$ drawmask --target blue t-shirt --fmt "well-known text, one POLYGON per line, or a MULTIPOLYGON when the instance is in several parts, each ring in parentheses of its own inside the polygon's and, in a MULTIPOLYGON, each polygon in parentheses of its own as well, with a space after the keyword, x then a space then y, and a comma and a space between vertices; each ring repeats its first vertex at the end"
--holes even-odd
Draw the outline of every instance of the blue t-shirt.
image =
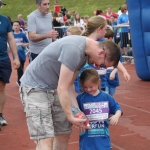
MULTIPOLYGON (((117 24, 121 24, 128 23, 129 19, 127 14, 124 14, 120 15, 118 19, 117 24)), ((127 27, 121 27, 120 29, 119 27, 119 32, 129 32, 129 28, 127 27)))
POLYGON ((12 27, 10 22, 6 16, 0 15, 0 60, 4 60, 8 58, 7 43, 7 34, 12 31, 12 27))
MULTIPOLYGON (((80 150, 110 150, 111 145, 110 138, 109 130, 108 129, 109 125, 109 121, 107 118, 106 120, 100 121, 90 121, 90 128, 91 126, 92 130, 87 130, 81 134, 80 135, 80 139, 79 144, 80 150)), ((101 112, 103 117, 104 115, 103 114, 106 114, 106 110, 101 110, 103 109, 103 108, 99 106, 104 106, 105 103, 105 109, 107 108, 107 114, 109 118, 109 114, 115 114, 117 110, 121 110, 120 106, 119 105, 115 100, 114 98, 104 92, 100 91, 100 92, 97 96, 93 96, 85 92, 84 92, 78 96, 77 95, 77 99, 80 110, 86 114, 87 113, 87 109, 88 107, 91 114, 91 111, 94 115, 101 112), (95 106, 100 109, 97 109, 93 106, 95 106), (87 105, 86 108, 85 110, 85 105, 87 105)), ((96 116, 92 117, 95 118, 96 116)), ((101 114, 97 114, 100 115, 102 115, 101 114)))
POLYGON ((25 34, 21 32, 19 34, 13 33, 16 43, 18 52, 19 60, 25 61, 26 57, 25 51, 25 47, 22 46, 23 43, 28 43, 29 42, 25 34))
MULTIPOLYGON (((112 80, 108 79, 110 78, 110 75, 114 68, 110 69, 107 69, 106 80, 108 81, 106 83, 107 87, 115 88, 116 87, 120 85, 118 73, 115 74, 115 78, 112 80)), ((122 55, 120 55, 120 62, 122 62, 122 55)))

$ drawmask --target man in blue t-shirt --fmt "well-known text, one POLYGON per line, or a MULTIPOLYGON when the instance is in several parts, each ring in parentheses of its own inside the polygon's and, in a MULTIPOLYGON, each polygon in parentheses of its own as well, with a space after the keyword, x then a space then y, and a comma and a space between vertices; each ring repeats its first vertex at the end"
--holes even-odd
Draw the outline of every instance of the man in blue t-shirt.
MULTIPOLYGON (((6 83, 9 83, 9 79, 11 74, 11 63, 8 55, 7 46, 7 41, 9 45, 12 52, 14 56, 14 59, 13 64, 15 69, 17 69, 19 67, 20 63, 18 57, 16 45, 12 32, 12 28, 10 22, 6 16, 0 15, 0 125, 7 125, 7 121, 3 118, 2 112, 5 102, 6 98, 5 91, 6 83)), ((7 5, 0 0, 0 10, 2 7, 2 5, 7 5)))

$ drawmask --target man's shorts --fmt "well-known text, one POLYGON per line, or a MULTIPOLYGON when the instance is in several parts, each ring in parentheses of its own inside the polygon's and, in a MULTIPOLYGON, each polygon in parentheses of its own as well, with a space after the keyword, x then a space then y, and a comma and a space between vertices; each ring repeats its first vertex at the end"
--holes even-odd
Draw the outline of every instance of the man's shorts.
POLYGON ((53 135, 68 134, 72 132, 71 126, 72 127, 71 123, 68 121, 66 116, 60 104, 58 97, 57 91, 55 90, 46 91, 38 90, 31 88, 29 88, 22 86, 20 88, 20 93, 21 99, 22 101, 25 106, 27 123, 30 136, 31 139, 36 140, 53 137, 55 136, 53 135))
POLYGON ((29 61, 30 63, 40 54, 36 54, 29 52, 29 61))
POLYGON ((0 61, 0 81, 2 81, 4 83, 9 83, 10 75, 11 77, 11 72, 12 72, 10 59, 8 58, 9 59, 1 60, 0 61))

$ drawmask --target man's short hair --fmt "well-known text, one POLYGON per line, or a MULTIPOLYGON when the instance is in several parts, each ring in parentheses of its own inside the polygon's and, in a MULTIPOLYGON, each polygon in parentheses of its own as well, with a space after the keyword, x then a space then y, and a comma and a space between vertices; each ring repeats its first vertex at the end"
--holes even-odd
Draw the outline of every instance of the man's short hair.
POLYGON ((39 4, 39 6, 42 2, 42 0, 36 0, 36 4, 39 4))
POLYGON ((114 62, 114 65, 112 65, 116 68, 118 65, 120 59, 120 55, 121 55, 119 46, 113 42, 109 41, 104 41, 106 42, 100 42, 99 44, 100 48, 104 48, 102 49, 106 51, 106 60, 109 62, 114 62))

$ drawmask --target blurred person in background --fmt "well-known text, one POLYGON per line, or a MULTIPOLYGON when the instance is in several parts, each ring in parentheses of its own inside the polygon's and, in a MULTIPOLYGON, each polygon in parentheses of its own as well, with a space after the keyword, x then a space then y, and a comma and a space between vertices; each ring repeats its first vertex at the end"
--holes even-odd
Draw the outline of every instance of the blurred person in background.
POLYGON ((28 17, 28 27, 29 45, 29 58, 30 62, 34 60, 41 52, 45 47, 51 43, 53 38, 55 39, 58 35, 58 32, 54 30, 53 31, 52 24, 52 17, 50 13, 49 12, 50 4, 49 0, 36 0, 36 3, 37 9, 31 13, 28 17))
POLYGON ((19 13, 18 18, 21 25, 21 28, 24 29, 25 29, 26 25, 25 27, 25 22, 21 13, 20 15, 19 13))
POLYGON ((107 10, 106 14, 104 14, 105 17, 109 19, 110 19, 110 17, 112 14, 115 18, 116 20, 118 18, 118 14, 114 12, 112 12, 112 10, 111 6, 108 6, 106 12, 107 10))
MULTIPOLYGON (((7 43, 8 41, 9 46, 11 51, 14 56, 13 65, 16 70, 20 65, 20 63, 18 57, 16 43, 12 33, 12 27, 10 22, 7 16, 0 15, 0 125, 6 125, 8 124, 6 120, 4 118, 2 112, 5 104, 6 98, 5 87, 6 89, 6 84, 10 82, 9 81, 11 74, 12 71, 11 64, 8 54, 7 43)), ((6 5, 5 3, 0 0, 0 10, 2 7, 2 5, 6 5)))

